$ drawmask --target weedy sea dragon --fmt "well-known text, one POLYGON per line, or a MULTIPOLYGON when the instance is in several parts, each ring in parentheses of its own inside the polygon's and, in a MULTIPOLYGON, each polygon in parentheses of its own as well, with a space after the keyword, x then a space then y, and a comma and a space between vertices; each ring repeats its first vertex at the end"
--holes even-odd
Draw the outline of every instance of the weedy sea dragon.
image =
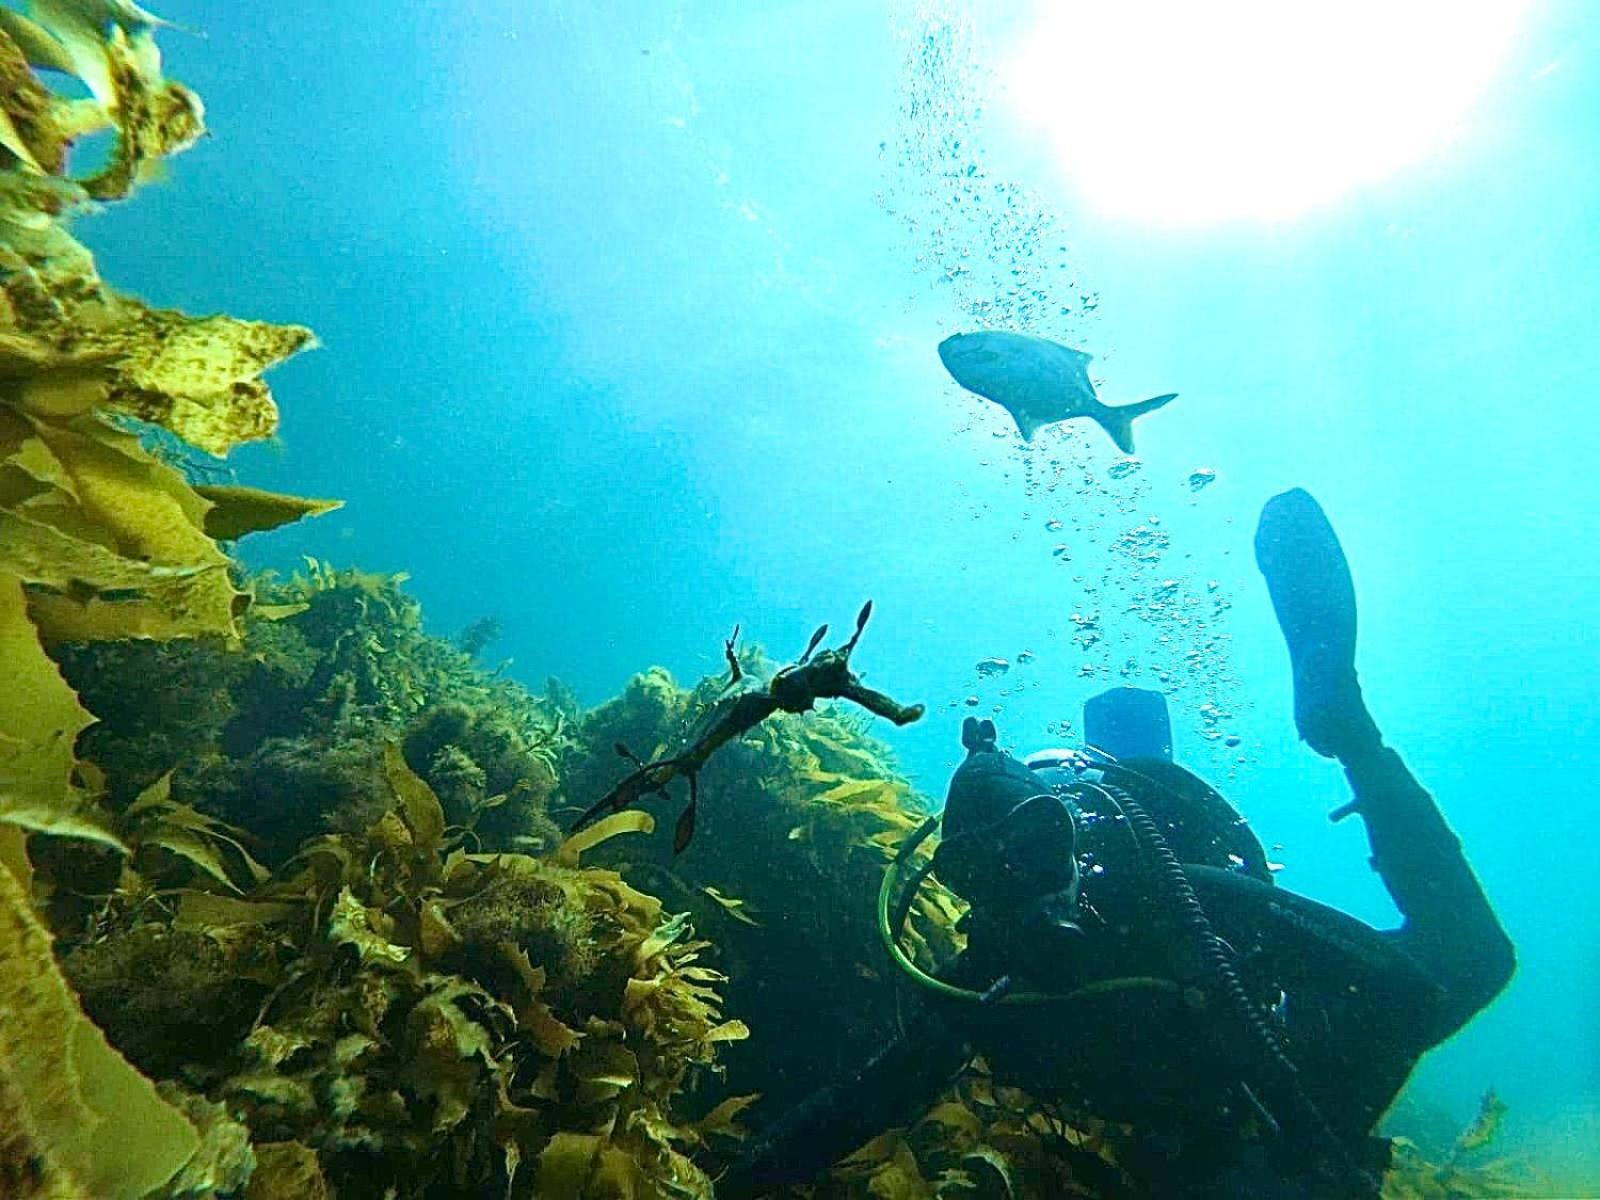
MULTIPOLYGON (((919 719, 926 709, 920 704, 906 706, 863 684, 848 664, 873 609, 869 599, 859 611, 853 635, 840 647, 816 652, 829 627, 825 624, 817 629, 798 661, 778 671, 767 686, 748 685, 742 690, 728 692, 707 709, 690 735, 686 751, 644 763, 621 742, 614 747, 620 756, 636 764, 634 770, 580 816, 572 828, 575 833, 608 812, 617 812, 649 795, 665 795, 668 784, 680 776, 688 778, 689 801, 675 825, 674 853, 682 852, 693 838, 698 798, 698 774, 714 751, 744 734, 778 711, 800 714, 811 710, 819 699, 847 699, 901 727, 919 719)), ((723 647, 730 670, 729 688, 736 688, 745 677, 734 648, 740 631, 737 625, 723 647)))

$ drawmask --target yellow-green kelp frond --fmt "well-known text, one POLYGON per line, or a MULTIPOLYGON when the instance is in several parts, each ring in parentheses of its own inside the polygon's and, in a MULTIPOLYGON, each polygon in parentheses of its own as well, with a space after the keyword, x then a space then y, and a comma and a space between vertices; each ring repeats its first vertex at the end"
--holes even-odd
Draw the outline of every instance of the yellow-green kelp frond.
POLYGON ((118 843, 110 820, 78 786, 74 745, 77 736, 92 720, 45 653, 27 613, 27 599, 21 582, 0 574, 0 732, 0 834, 10 826, 118 843))
POLYGON ((204 132, 203 105, 190 90, 163 77, 160 54, 153 36, 161 21, 127 0, 28 0, 0 8, 0 76, 7 99, 0 108, 0 145, 13 161, 9 166, 57 176, 66 170, 66 149, 79 135, 109 126, 116 130, 116 141, 104 166, 77 181, 87 195, 102 200, 121 198, 164 158, 192 145, 204 132), (91 93, 87 100, 67 100, 46 89, 29 71, 29 67, 58 70, 79 79, 91 93))
MULTIPOLYGON (((0 140, 13 162, 0 164, 0 541, 0 575, 28 587, 30 613, 46 641, 233 634, 240 601, 208 522, 234 536, 280 523, 294 505, 284 498, 269 513, 268 496, 201 496, 178 473, 150 456, 113 418, 137 418, 211 454, 273 434, 278 415, 261 373, 311 342, 309 330, 217 316, 198 318, 150 307, 107 286, 63 222, 85 198, 123 196, 137 170, 189 144, 200 131, 198 100, 161 76, 151 17, 131 5, 101 0, 33 0, 26 13, 0 7, 0 72, 7 72, 0 140), (63 146, 82 127, 81 104, 94 104, 121 135, 111 164, 84 189, 64 177, 63 146), (93 101, 59 101, 29 75, 29 64, 68 70, 90 86, 93 101)), ((301 514, 324 509, 314 502, 297 509, 301 514)))
POLYGON ((278 415, 261 373, 312 340, 306 329, 153 309, 108 287, 63 223, 80 204, 123 196, 158 160, 191 144, 202 130, 200 101, 163 75, 153 36, 158 21, 126 0, 35 0, 0 8, 0 638, 6 645, 0 705, 0 820, 36 830, 115 840, 88 796, 73 744, 90 719, 42 652, 63 642, 212 635, 236 642, 238 615, 249 599, 235 588, 218 536, 234 537, 329 507, 256 493, 201 496, 180 473, 147 453, 122 424, 135 417, 211 454, 274 432, 278 415), (69 178, 68 147, 78 135, 107 124, 117 131, 109 161, 85 179, 69 178), (63 99, 37 77, 38 69, 68 72, 88 86, 88 99, 63 99))
POLYGON ((99 1029, 90 1023, 55 965, 49 934, 35 916, 23 886, 6 865, 0 864, 0 1063, 0 1192, 9 1197, 96 1200, 139 1200, 156 1192, 189 1161, 201 1144, 195 1127, 108 1044, 99 1029))
MULTIPOLYGON (((242 1130, 214 1105, 173 1092, 165 1100, 106 1043, 62 978, 34 906, 83 944, 102 948, 114 932, 141 940, 100 961, 102 978, 145 980, 147 993, 174 979, 225 977, 240 995, 228 954, 190 956, 211 943, 176 946, 165 936, 173 902, 152 878, 191 879, 195 887, 242 890, 264 874, 231 828, 158 789, 122 811, 105 803, 105 774, 76 756, 76 741, 92 719, 46 652, 68 643, 207 636, 236 644, 243 603, 216 538, 277 525, 292 501, 196 493, 180 473, 149 455, 122 425, 136 417, 212 454, 272 432, 278 415, 260 373, 310 341, 308 330, 156 310, 107 287, 64 222, 82 204, 123 197, 165 157, 190 145, 203 132, 201 102, 162 74, 150 15, 125 0, 34 0, 0 8, 0 822, 0 1182, 5 1195, 121 1197, 238 1193, 255 1163, 242 1130), (115 136, 104 163, 73 179, 68 154, 76 137, 110 126, 115 136), (86 99, 63 98, 35 73, 42 69, 75 75, 90 91, 86 99), (152 946, 172 970, 162 978, 119 973, 152 946), (89 844, 27 838, 25 831, 68 835, 89 844)), ((123 679, 128 696, 149 697, 148 680, 123 679)))
POLYGON ((883 1197, 902 1197, 908 1200, 970 1200, 974 1197, 1019 1199, 1076 1197, 1111 1200, 1138 1194, 1116 1165, 1116 1142, 1127 1131, 1094 1121, 1075 1119, 1052 1107, 1041 1104, 1021 1090, 996 1084, 980 1059, 908 1127, 890 1129, 846 1157, 812 1193, 814 1200, 876 1200, 883 1197))
MULTIPOLYGON (((1507 1108, 1492 1088, 1483 1093, 1477 1114, 1449 1143, 1428 1147, 1423 1140, 1402 1135, 1394 1137, 1393 1164, 1384 1181, 1383 1200, 1478 1200, 1482 1198, 1526 1198, 1554 1196, 1558 1191, 1526 1160, 1501 1152, 1496 1144, 1507 1108)), ((1404 1100, 1392 1123, 1404 1130, 1407 1106, 1404 1100)))
POLYGON ((57 223, 70 212, 70 198, 56 182, 0 172, 0 265, 5 268, 0 300, 0 381, 4 384, 3 403, 33 423, 76 424, 97 413, 121 414, 162 427, 181 440, 217 456, 240 443, 270 437, 279 417, 262 373, 314 341, 309 329, 216 316, 197 318, 172 310, 151 308, 106 286, 95 272, 91 255, 57 223))

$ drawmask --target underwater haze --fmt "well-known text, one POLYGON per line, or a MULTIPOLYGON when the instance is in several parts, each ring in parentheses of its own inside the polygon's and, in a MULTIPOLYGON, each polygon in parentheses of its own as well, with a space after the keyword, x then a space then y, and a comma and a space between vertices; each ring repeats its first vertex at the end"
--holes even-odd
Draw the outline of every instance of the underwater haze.
POLYGON ((1492 1007, 1422 1063, 1412 1095, 1465 1124, 1490 1086, 1509 1107, 1504 1139, 1567 1179, 1600 1189, 1600 907, 1594 832, 1600 664, 1595 515, 1600 509, 1600 8, 1581 1, 1432 6, 1386 25, 1388 6, 1222 6, 1205 22, 1155 4, 1122 21, 1090 5, 707 2, 238 5, 168 0, 160 15, 206 34, 163 33, 167 69, 203 95, 212 136, 172 164, 169 180, 75 227, 109 279, 154 303, 310 325, 323 345, 274 371, 282 439, 231 460, 252 485, 345 499, 343 510, 245 547, 251 564, 293 569, 302 556, 408 574, 432 630, 450 635, 489 615, 504 631, 489 654, 537 692, 554 675, 596 705, 655 663, 686 685, 722 670, 729 631, 789 662, 823 621, 844 632, 865 599, 875 603, 858 662, 869 684, 929 708, 915 725, 878 728, 920 792, 942 798, 966 715, 988 716, 1017 753, 1076 741, 1085 698, 1117 682, 1163 689, 1172 707, 1177 755, 1237 803, 1284 866, 1278 882, 1385 926, 1396 922, 1356 823, 1326 820, 1349 796, 1342 773, 1295 739, 1287 657, 1250 549, 1257 514, 1269 496, 1298 485, 1319 498, 1350 557, 1361 608, 1358 668, 1373 715, 1448 816, 1518 949, 1518 976, 1492 1007), (1007 413, 953 383, 936 349, 948 335, 987 327, 1035 333, 1083 350, 1106 403, 1179 395, 1137 423, 1132 457, 1085 419, 1047 427, 1025 443, 1007 413), (1345 66, 1315 71, 1319 46, 1345 66))

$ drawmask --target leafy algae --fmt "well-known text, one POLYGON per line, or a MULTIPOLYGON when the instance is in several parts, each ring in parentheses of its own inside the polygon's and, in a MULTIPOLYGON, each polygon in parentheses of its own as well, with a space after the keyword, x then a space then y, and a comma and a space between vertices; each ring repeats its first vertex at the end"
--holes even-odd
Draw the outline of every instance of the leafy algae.
MULTIPOLYGON (((0 253, 0 637, 6 648, 0 691, 0 729, 5 730, 0 818, 35 828, 115 840, 74 779, 73 741, 89 720, 35 644, 75 639, 233 635, 241 596, 230 582, 227 557, 205 530, 207 513, 216 505, 143 450, 116 418, 139 417, 216 454, 272 431, 277 414, 260 372, 311 341, 308 330, 152 309, 102 283, 88 252, 67 231, 62 220, 91 199, 121 198, 162 157, 187 147, 203 130, 200 105, 186 89, 163 78, 148 16, 130 5, 112 8, 92 0, 36 0, 27 16, 5 7, 0 24, 0 253), (71 141, 100 126, 112 126, 117 140, 105 168, 76 181, 66 175, 71 141), (90 87, 88 100, 61 99, 35 79, 30 64, 67 71, 90 87)), ((246 530, 250 519, 237 516, 231 528, 246 530)))
MULTIPOLYGON (((549 733, 533 697, 464 666, 468 658, 446 642, 398 637, 413 615, 392 582, 349 578, 319 591, 377 592, 383 603, 337 603, 351 636, 381 613, 379 641, 418 653, 408 666, 413 688, 350 693, 343 672, 319 669, 361 636, 323 638, 329 617, 313 605, 281 619, 246 618, 242 651, 211 644, 205 654, 252 661, 226 688, 230 717, 188 750, 211 760, 206 771, 165 774, 115 815, 121 829, 173 810, 209 854, 156 850, 157 858, 124 860, 96 909, 77 916, 86 931, 69 939, 64 964, 89 1009, 141 1068, 199 1086, 244 1119, 257 1143, 302 1148, 315 1159, 318 1178, 345 1196, 473 1194, 480 1187, 515 1196, 604 1194, 614 1184, 638 1194, 710 1195, 710 1181, 684 1152, 705 1135, 671 1111, 676 1096, 747 1028, 722 1016, 719 972, 702 960, 709 948, 683 914, 673 916, 615 872, 582 864, 606 838, 651 827, 648 815, 632 813, 534 857, 503 843, 486 852, 482 822, 453 818, 428 780, 446 749, 489 779, 518 744, 524 774, 553 787, 554 775, 538 745, 504 740, 527 729, 549 733), (221 729, 254 707, 262 681, 282 678, 274 659, 323 642, 310 670, 287 674, 350 699, 336 737, 277 734, 266 742, 296 748, 307 764, 331 758, 350 779, 365 771, 362 806, 324 792, 325 811, 302 811, 291 853, 263 851, 270 877, 244 846, 275 814, 247 805, 247 790, 210 791, 228 761, 221 729), (252 628, 290 629, 310 623, 303 639, 274 638, 252 652, 252 628), (415 770, 406 747, 406 730, 423 731, 415 770), (413 704, 438 701, 417 721, 413 704), (227 804, 229 823, 205 811, 227 804)), ((147 771, 163 730, 133 723, 104 745, 147 771)), ((99 680, 131 661, 78 646, 71 673, 99 680)), ((126 791, 116 757, 105 758, 108 792, 126 791)), ((274 1154, 304 1171, 308 1160, 286 1148, 274 1154)), ((260 748, 236 742, 248 763, 260 748)))
POLYGON ((35 917, 22 886, 9 870, 0 869, 0 980, 0 1114, 0 1179, 10 1196, 89 1197, 107 1200, 138 1200, 169 1180, 196 1152, 200 1139, 193 1125, 105 1042, 104 1034, 84 1017, 52 958, 49 934, 35 917))

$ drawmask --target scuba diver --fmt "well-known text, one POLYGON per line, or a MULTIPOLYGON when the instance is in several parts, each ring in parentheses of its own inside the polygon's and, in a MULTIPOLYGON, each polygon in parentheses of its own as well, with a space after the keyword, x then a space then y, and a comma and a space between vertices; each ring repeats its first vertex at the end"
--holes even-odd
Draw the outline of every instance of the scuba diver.
POLYGON ((1332 817, 1362 816, 1376 869, 1404 921, 1388 932, 1276 886, 1260 842, 1226 799, 1174 761, 1163 697, 1133 688, 1112 689, 1085 706, 1086 747, 1020 761, 997 748, 995 725, 968 717, 961 736, 968 755, 951 780, 945 808, 902 847, 879 895, 879 923, 890 952, 926 997, 895 1038, 859 1070, 810 1097, 770 1126, 718 1182, 718 1197, 744 1198, 810 1179, 887 1128, 911 1120, 978 1054, 996 1078, 1074 1113, 1129 1128, 1115 1166, 1086 1152, 1073 1160, 1074 1175, 1104 1196, 1313 1200, 1377 1197, 1390 1146, 1372 1131, 1423 1053, 1450 1037, 1502 990, 1514 971, 1514 951, 1437 806, 1382 738, 1364 703, 1354 668, 1356 621, 1354 589, 1339 541, 1316 501, 1297 488, 1265 505, 1254 545, 1293 664, 1295 727, 1314 751, 1343 765, 1355 798, 1332 817), (930 873, 971 905, 960 924, 966 949, 931 975, 902 951, 898 938, 917 889, 930 873), (939 848, 919 865, 915 850, 942 820, 939 848))

